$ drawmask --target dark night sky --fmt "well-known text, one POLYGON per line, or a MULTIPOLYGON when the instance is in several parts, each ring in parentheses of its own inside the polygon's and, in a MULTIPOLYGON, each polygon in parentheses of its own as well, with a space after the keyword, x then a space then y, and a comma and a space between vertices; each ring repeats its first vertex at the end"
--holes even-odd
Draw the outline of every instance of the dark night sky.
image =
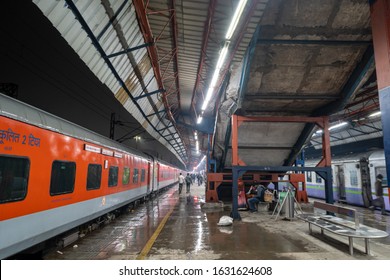
MULTIPOLYGON (((0 59, 1 63, 0 72, 0 83, 13 83, 18 85, 18 99, 46 111, 108 137, 109 135, 111 113, 115 112, 117 118, 124 122, 126 126, 116 126, 115 136, 116 140, 132 130, 131 136, 143 131, 139 124, 122 106, 115 98, 109 89, 99 81, 48 20, 34 4, 28 1, 1 1, 0 6, 0 59)), ((123 143, 137 148, 152 155, 157 156, 168 162, 179 165, 179 162, 171 152, 147 133, 140 134, 143 139, 136 144, 134 138, 123 143)))

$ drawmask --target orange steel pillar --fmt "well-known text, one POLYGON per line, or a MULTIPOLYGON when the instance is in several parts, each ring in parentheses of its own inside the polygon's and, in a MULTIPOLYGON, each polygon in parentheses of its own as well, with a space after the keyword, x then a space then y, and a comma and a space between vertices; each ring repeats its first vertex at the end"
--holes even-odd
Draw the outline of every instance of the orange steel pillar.
POLYGON ((322 122, 317 122, 317 125, 323 130, 322 137, 322 157, 321 161, 317 164, 317 167, 330 167, 331 165, 331 154, 330 143, 329 122, 329 117, 322 117, 322 122))
POLYGON ((295 197, 299 203, 300 202, 308 203, 308 197, 306 189, 306 184, 305 175, 304 173, 300 174, 295 174, 290 174, 289 177, 290 183, 294 186, 295 190, 295 197))
POLYGON ((323 117, 324 121, 323 122, 323 128, 322 141, 322 145, 323 157, 325 158, 325 162, 324 163, 325 167, 330 167, 331 165, 331 153, 330 142, 329 123, 329 118, 327 117, 323 117))

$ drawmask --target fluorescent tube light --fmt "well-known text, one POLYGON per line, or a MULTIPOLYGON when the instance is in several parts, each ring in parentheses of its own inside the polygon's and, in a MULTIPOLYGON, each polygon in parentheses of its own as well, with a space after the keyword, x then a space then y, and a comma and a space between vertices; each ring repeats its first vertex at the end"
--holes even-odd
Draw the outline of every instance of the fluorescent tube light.
POLYGON ((380 115, 381 115, 381 111, 380 111, 373 113, 368 116, 370 117, 374 117, 380 115))
POLYGON ((329 130, 331 130, 344 126, 348 124, 348 122, 343 122, 338 124, 337 124, 330 127, 329 126, 329 130))
POLYGON ((221 68, 226 56, 228 49, 230 43, 228 41, 226 42, 225 42, 224 46, 221 51, 219 57, 216 67, 216 71, 218 71, 218 73, 221 68))
MULTIPOLYGON (((217 62, 216 67, 207 91, 206 97, 201 108, 202 111, 205 111, 210 101, 218 81, 221 69, 225 60, 228 50, 231 38, 236 28, 245 7, 247 0, 240 0, 237 6, 234 14, 225 37, 226 39, 223 47, 221 51, 217 62)), ((202 117, 198 117, 197 124, 198 124, 202 121, 202 117)))
POLYGON ((201 108, 202 111, 205 111, 209 102, 210 101, 213 90, 213 88, 209 88, 207 92, 206 97, 201 108))
MULTIPOLYGON (((329 131, 343 126, 344 126, 348 124, 348 122, 341 122, 343 123, 339 123, 328 128, 330 129, 328 129, 329 131)), ((312 136, 314 136, 319 135, 323 133, 323 131, 324 130, 320 129, 316 131, 315 132, 312 136)))
POLYGON ((217 65, 215 70, 210 84, 207 92, 206 97, 202 106, 201 110, 204 111, 205 111, 211 98, 218 80, 220 72, 220 70, 226 57, 228 51, 229 43, 230 42, 225 42, 225 44, 222 50, 221 49, 220 55, 218 59, 217 65))
POLYGON ((246 4, 247 0, 240 0, 234 14, 233 19, 232 19, 225 37, 227 39, 225 40, 230 40, 236 28, 241 16, 246 4))

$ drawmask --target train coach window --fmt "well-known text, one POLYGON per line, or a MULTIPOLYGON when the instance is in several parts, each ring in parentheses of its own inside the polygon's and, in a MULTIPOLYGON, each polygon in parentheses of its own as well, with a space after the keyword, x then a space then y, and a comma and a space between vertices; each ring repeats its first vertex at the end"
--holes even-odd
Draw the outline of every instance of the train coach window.
POLYGON ((130 180, 130 169, 128 167, 124 167, 123 175, 122 180, 122 184, 124 185, 128 185, 130 180))
POLYGON ((306 174, 307 182, 312 182, 312 172, 311 171, 307 171, 306 174))
POLYGON ((358 180, 357 171, 355 170, 350 170, 349 175, 350 173, 350 185, 353 186, 358 186, 358 180))
POLYGON ((133 183, 138 183, 138 178, 139 170, 138 169, 134 169, 133 179, 133 183))
POLYGON ((321 183, 322 182, 322 178, 316 173, 316 183, 321 183))
POLYGON ((118 184, 118 170, 119 168, 115 166, 110 166, 109 171, 109 177, 108 186, 110 187, 117 186, 118 184))
POLYGON ((4 203, 23 200, 26 196, 27 192, 27 185, 29 173, 30 163, 29 159, 25 158, 2 156, 0 156, 0 203, 4 203))
POLYGON ((87 184, 87 190, 90 190, 99 189, 101 184, 102 165, 96 164, 90 164, 88 165, 87 184))
POLYGON ((73 193, 75 181, 76 163, 74 162, 54 161, 52 165, 51 179, 50 188, 50 195, 57 195, 69 193, 73 193))
POLYGON ((145 169, 141 169, 141 182, 144 182, 145 180, 145 169))

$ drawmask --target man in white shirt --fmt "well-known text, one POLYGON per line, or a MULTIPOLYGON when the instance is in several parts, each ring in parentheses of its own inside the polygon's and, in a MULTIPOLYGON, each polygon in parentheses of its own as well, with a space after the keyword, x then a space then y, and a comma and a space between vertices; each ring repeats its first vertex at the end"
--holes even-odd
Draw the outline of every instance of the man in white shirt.
POLYGON ((181 194, 182 189, 184 182, 185 179, 183 175, 182 174, 181 172, 178 178, 179 182, 179 194, 181 194))

